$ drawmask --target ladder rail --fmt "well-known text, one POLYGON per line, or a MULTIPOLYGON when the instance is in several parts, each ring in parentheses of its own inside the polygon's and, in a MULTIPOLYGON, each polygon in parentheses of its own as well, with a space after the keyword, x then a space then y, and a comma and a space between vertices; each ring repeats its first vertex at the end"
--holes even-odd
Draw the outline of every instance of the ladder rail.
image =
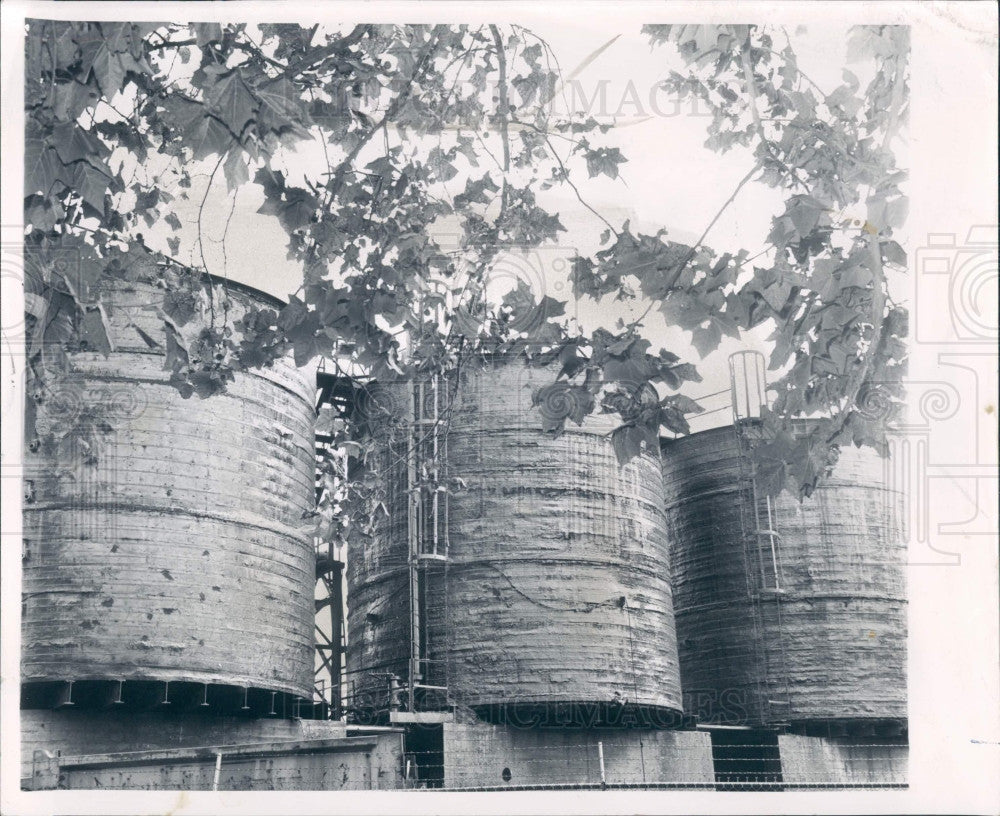
POLYGON ((789 702, 786 651, 781 607, 784 580, 781 573, 780 550, 781 536, 777 529, 777 520, 772 497, 759 494, 754 451, 759 440, 760 422, 767 405, 764 359, 762 353, 748 350, 734 353, 729 359, 732 411, 737 448, 739 488, 739 511, 747 585, 751 610, 750 621, 755 653, 758 712, 762 724, 775 722, 771 706, 787 706, 789 702), (769 635, 763 606, 766 602, 774 605, 774 633, 769 635), (776 678, 784 688, 784 698, 776 701, 772 692, 776 678), (772 653, 775 640, 777 644, 777 654, 772 653))
POLYGON ((410 454, 408 458, 408 489, 412 511, 408 518, 410 591, 410 666, 407 692, 411 710, 416 711, 421 702, 416 693, 420 690, 447 692, 449 673, 447 663, 436 656, 439 649, 445 647, 448 634, 448 493, 441 488, 447 481, 447 426, 445 420, 450 414, 446 387, 442 387, 441 376, 435 373, 429 379, 411 382, 413 415, 410 425, 410 454))
POLYGON ((750 606, 751 639, 756 667, 753 684, 756 690, 758 719, 764 724, 769 719, 766 701, 769 696, 766 691, 766 665, 762 666, 764 643, 763 622, 759 605, 759 597, 754 577, 756 573, 753 551, 757 547, 751 547, 751 532, 752 524, 748 518, 746 493, 752 481, 748 466, 749 461, 745 448, 746 442, 738 426, 735 430, 739 473, 738 500, 740 524, 743 544, 744 574, 750 606))

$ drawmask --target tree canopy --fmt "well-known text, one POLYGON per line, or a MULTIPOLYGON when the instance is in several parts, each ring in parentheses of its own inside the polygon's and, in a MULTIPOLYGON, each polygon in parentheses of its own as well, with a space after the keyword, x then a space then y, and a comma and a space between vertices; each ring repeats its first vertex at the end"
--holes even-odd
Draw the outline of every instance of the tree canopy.
POLYGON ((67 350, 111 351, 102 283, 113 278, 145 279, 163 288, 163 336, 141 339, 164 351, 172 382, 184 396, 211 397, 243 369, 264 366, 290 352, 300 366, 320 356, 346 377, 371 378, 453 370, 462 355, 506 350, 558 368, 558 376, 535 401, 557 396, 566 414, 538 418, 553 433, 597 410, 621 415, 613 440, 621 462, 656 444, 663 429, 684 434, 697 404, 678 390, 700 378, 689 351, 709 356, 723 339, 771 323, 776 399, 763 418, 765 442, 756 452, 765 489, 810 493, 842 444, 884 446, 882 425, 900 410, 907 313, 890 299, 886 271, 906 269, 906 252, 892 237, 907 215, 893 143, 907 115, 907 30, 891 26, 857 27, 848 44, 849 58, 872 66, 866 87, 846 68, 841 86, 824 93, 800 68, 784 30, 762 25, 650 25, 642 29, 651 46, 681 55, 684 71, 664 71, 663 88, 699 100, 710 112, 706 147, 719 152, 746 150, 754 163, 723 209, 751 182, 778 189, 786 204, 757 248, 705 246, 716 217, 693 246, 610 222, 599 213, 602 250, 572 261, 574 296, 640 301, 646 308, 638 319, 586 332, 565 320, 565 303, 518 288, 491 304, 484 286, 500 252, 555 242, 564 225, 539 202, 539 192, 562 185, 587 209, 586 181, 600 175, 616 178, 624 161, 608 122, 556 114, 550 102, 564 83, 557 57, 544 40, 518 25, 360 25, 339 29, 291 24, 73 22, 33 20, 27 29, 25 199, 29 400, 41 401, 67 350), (150 248, 142 234, 156 228, 183 229, 170 201, 191 194, 193 173, 224 177, 230 191, 255 183, 265 191, 261 212, 276 218, 288 235, 288 257, 303 269, 303 282, 282 307, 254 309, 233 326, 222 317, 225 290, 207 271, 150 248), (689 349, 654 348, 643 321, 654 309, 692 335, 689 349), (82 274, 68 274, 57 259, 69 249, 83 257, 82 274), (803 415, 829 418, 806 435, 793 432, 792 422, 803 415), (322 160, 305 168, 293 158, 304 145, 318 146, 322 160), (434 236, 440 223, 456 224, 458 239, 446 243, 434 236))

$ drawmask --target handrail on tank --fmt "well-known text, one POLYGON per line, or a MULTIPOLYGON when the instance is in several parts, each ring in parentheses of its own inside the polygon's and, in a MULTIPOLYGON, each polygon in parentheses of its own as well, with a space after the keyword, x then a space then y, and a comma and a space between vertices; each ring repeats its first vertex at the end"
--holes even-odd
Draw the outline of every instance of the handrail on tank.
POLYGON ((764 357, 761 352, 754 350, 741 350, 730 355, 729 362, 731 399, 734 425, 746 420, 760 419, 763 408, 767 408, 766 378, 764 357))

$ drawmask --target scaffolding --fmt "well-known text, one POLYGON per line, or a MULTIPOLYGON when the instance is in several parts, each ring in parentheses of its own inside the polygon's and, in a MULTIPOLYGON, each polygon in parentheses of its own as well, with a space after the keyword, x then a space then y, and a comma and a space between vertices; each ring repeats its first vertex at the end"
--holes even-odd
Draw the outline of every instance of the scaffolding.
MULTIPOLYGON (((344 591, 345 565, 342 543, 315 535, 317 593, 315 598, 316 618, 314 625, 317 657, 314 682, 314 705, 320 707, 316 715, 322 719, 340 719, 343 713, 344 660, 347 640, 344 591)), ((327 498, 326 474, 332 470, 335 480, 340 483, 348 481, 347 457, 335 447, 332 434, 319 430, 315 436, 315 459, 316 469, 315 496, 317 507, 327 498)), ((317 373, 317 417, 331 411, 339 417, 347 416, 354 406, 354 389, 344 378, 329 374, 322 365, 317 373)))

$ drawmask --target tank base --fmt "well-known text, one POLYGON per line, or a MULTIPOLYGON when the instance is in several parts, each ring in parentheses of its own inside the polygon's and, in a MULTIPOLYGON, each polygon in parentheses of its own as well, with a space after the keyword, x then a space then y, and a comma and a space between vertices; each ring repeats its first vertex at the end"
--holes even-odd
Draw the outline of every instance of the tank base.
POLYGON ((901 739, 905 740, 908 736, 908 721, 904 718, 830 718, 821 720, 795 721, 788 723, 785 729, 788 733, 802 736, 838 738, 853 737, 901 739))
POLYGON ((673 731, 644 728, 529 728, 483 723, 444 723, 443 728, 443 786, 447 789, 496 790, 569 787, 578 788, 713 788, 714 784, 711 741, 707 733, 692 731, 673 731))
POLYGON ((203 748, 207 746, 332 739, 348 736, 345 726, 340 722, 300 720, 272 717, 238 717, 182 709, 141 711, 105 710, 86 710, 73 707, 56 710, 20 710, 20 720, 22 779, 31 778, 36 760, 48 754, 63 760, 83 755, 113 754, 117 756, 137 752, 168 752, 174 750, 203 748))
POLYGON ((857 734, 834 737, 789 733, 777 735, 784 784, 790 788, 905 788, 908 784, 908 743, 906 737, 882 735, 864 736, 857 734))
POLYGON ((21 709, 119 710, 125 712, 166 711, 188 711, 239 717, 271 717, 325 719, 328 715, 327 707, 286 691, 199 682, 155 680, 81 680, 71 681, 28 682, 21 686, 21 709))

